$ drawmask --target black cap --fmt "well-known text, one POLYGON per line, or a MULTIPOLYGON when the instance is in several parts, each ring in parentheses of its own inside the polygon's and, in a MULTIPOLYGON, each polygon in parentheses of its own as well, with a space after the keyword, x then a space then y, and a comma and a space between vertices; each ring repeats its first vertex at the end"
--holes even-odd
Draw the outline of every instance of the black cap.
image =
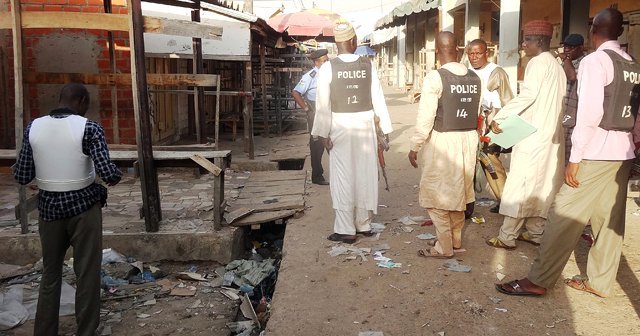
POLYGON ((318 49, 308 54, 308 57, 313 60, 317 59, 328 54, 328 50, 326 49, 318 49))
POLYGON ((569 46, 580 46, 584 44, 584 39, 582 35, 578 34, 570 34, 564 39, 563 44, 569 46))

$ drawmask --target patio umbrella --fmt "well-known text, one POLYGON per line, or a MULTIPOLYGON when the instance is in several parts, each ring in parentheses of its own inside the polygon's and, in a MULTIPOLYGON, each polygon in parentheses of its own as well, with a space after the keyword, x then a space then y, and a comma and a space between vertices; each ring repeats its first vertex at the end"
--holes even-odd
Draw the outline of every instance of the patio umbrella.
POLYGON ((281 14, 269 19, 267 22, 273 29, 281 33, 286 31, 291 36, 308 36, 312 37, 321 35, 325 36, 333 36, 333 27, 336 20, 341 19, 341 16, 333 12, 326 10, 315 8, 295 13, 281 14))
POLYGON ((376 51, 368 46, 364 45, 361 45, 360 47, 359 45, 355 51, 356 56, 357 55, 366 56, 374 56, 376 55, 376 51))

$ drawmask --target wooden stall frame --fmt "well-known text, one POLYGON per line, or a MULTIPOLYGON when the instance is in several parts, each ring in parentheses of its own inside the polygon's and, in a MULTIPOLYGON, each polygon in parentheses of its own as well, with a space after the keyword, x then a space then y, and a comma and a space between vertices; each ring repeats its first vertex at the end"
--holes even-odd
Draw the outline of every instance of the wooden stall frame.
MULTIPOLYGON (((11 29, 13 40, 15 88, 15 117, 16 157, 19 157, 24 129, 24 84, 34 83, 47 84, 77 82, 88 84, 117 85, 131 85, 134 98, 134 109, 137 144, 146 232, 158 232, 161 218, 160 197, 156 170, 154 165, 147 85, 176 85, 215 86, 219 98, 220 80, 219 75, 146 74, 143 32, 160 33, 198 38, 219 39, 222 33, 222 28, 186 21, 146 17, 142 15, 141 0, 128 0, 128 14, 48 12, 22 11, 20 0, 10 0, 11 13, 0 13, 0 29, 11 29), (64 28, 93 29, 129 32, 131 57, 131 74, 97 74, 35 73, 23 74, 22 30, 26 28, 64 28)), ((28 213, 25 187, 20 185, 18 210, 22 233, 28 233, 28 213)), ((214 200, 223 197, 223 184, 214 182, 214 189, 219 195, 214 195, 214 200)), ((214 218, 214 228, 219 230, 221 219, 220 204, 214 205, 220 218, 214 218)), ((111 5, 110 0, 106 0, 105 11, 111 5)), ((216 122, 216 147, 218 142, 217 135, 218 131, 216 122)), ((111 38, 108 43, 113 47, 113 42, 111 38)), ((216 120, 220 112, 216 111, 216 120)))

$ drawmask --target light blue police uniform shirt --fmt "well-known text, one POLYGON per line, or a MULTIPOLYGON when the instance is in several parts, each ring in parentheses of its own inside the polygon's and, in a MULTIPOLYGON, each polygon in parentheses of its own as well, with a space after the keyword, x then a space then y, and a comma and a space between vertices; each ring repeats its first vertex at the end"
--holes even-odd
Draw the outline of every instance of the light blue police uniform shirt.
POLYGON ((293 89, 298 92, 306 98, 307 100, 315 102, 316 98, 317 77, 319 70, 316 66, 313 69, 304 74, 298 84, 293 89))

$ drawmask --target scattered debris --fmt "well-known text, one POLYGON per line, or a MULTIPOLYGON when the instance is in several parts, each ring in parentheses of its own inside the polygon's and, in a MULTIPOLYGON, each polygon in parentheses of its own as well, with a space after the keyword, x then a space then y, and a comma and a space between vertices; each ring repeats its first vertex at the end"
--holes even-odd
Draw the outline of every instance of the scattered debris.
POLYGON ((491 207, 495 205, 496 203, 496 201, 486 198, 481 198, 477 200, 476 199, 475 205, 483 207, 491 207))
POLYGON ((176 296, 195 296, 197 291, 196 287, 192 286, 188 286, 182 287, 179 286, 174 288, 170 291, 169 295, 176 296))
POLYGON ((28 274, 34 271, 33 265, 28 265, 22 266, 0 263, 0 280, 8 279, 28 274))
POLYGON ((438 238, 434 235, 430 233, 426 233, 416 236, 416 237, 421 240, 430 240, 438 238))
POLYGON ((402 217, 398 219, 398 223, 399 222, 405 225, 416 225, 428 219, 424 216, 411 216, 407 215, 402 217))
POLYGON ((501 298, 493 297, 489 297, 490 300, 495 304, 497 304, 501 302, 502 300, 501 298))
POLYGON ((237 290, 230 288, 222 287, 219 291, 221 294, 232 300, 240 300, 240 296, 238 294, 238 290, 237 290))
POLYGON ((260 327, 260 323, 258 319, 257 315, 255 311, 247 294, 245 293, 241 298, 242 302, 240 308, 242 313, 244 317, 250 319, 256 323, 258 327, 260 327))
POLYGON ((378 262, 377 265, 378 267, 387 268, 398 268, 402 267, 402 264, 400 263, 396 263, 392 261, 387 261, 385 262, 378 262))
POLYGON ((176 277, 179 279, 185 280, 200 281, 206 281, 208 280, 201 275, 201 274, 189 272, 179 272, 176 277))
POLYGON ((502 281, 505 277, 506 275, 500 272, 496 272, 496 276, 499 281, 502 281))
POLYGON ((240 286, 247 283, 253 286, 256 286, 275 271, 274 260, 272 259, 266 259, 260 262, 252 260, 237 260, 233 261, 226 266, 225 269, 234 273, 234 278, 233 283, 238 286, 240 286))
POLYGON ((414 228, 410 226, 402 226, 402 230, 407 233, 410 233, 414 231, 414 228))
POLYGON ((462 272, 467 273, 471 272, 471 266, 460 264, 456 259, 452 259, 448 261, 442 266, 445 266, 449 271, 456 272, 462 272))
POLYGON ((384 224, 380 223, 371 223, 371 229, 372 233, 379 233, 383 232, 386 227, 384 224))
POLYGON ((108 249, 103 249, 102 256, 102 264, 119 263, 126 263, 127 259, 122 255, 116 251, 110 248, 106 248, 108 249))
POLYGON ((370 250, 374 252, 374 253, 380 251, 385 251, 390 249, 391 248, 389 244, 385 243, 381 243, 376 245, 370 250))
POLYGON ((362 332, 359 332, 358 336, 384 336, 383 332, 381 331, 366 331, 362 332))
POLYGON ((473 223, 480 224, 484 224, 485 222, 485 221, 484 217, 480 216, 474 216, 476 217, 472 217, 471 220, 473 223))
POLYGON ((433 225, 433 221, 430 219, 428 219, 424 221, 420 226, 431 226, 433 225))
POLYGON ((507 312, 508 310, 504 308, 495 308, 495 310, 502 312, 507 312))

